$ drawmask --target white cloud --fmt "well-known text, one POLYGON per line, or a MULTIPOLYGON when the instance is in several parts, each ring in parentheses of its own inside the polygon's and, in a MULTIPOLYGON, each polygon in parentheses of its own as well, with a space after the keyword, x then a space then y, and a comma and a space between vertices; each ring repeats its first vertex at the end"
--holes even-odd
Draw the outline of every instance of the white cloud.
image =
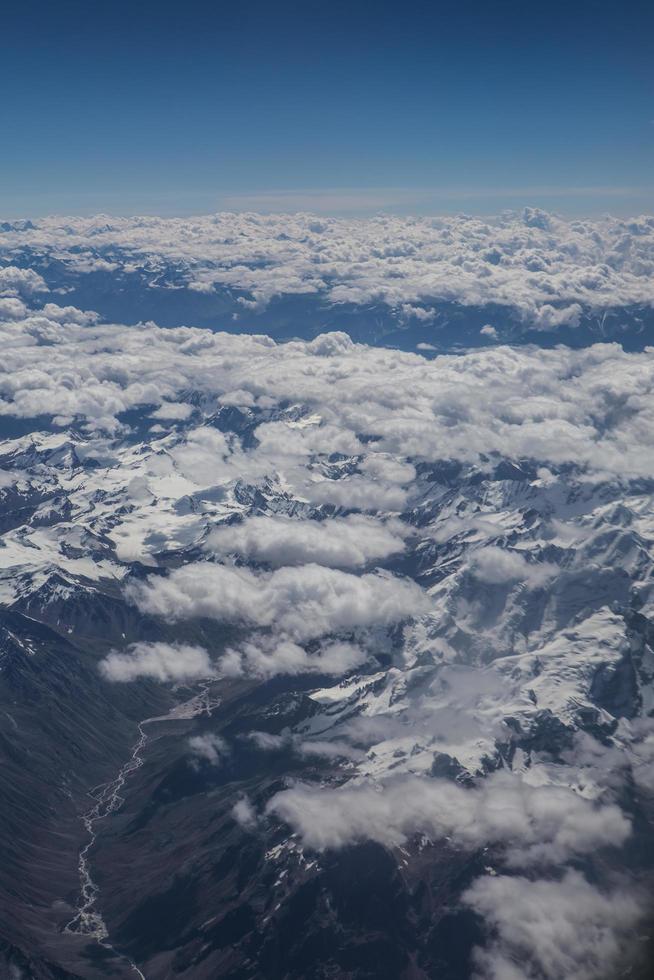
POLYGON ((277 566, 302 564, 314 562, 320 565, 341 568, 354 568, 363 566, 373 560, 384 559, 405 549, 400 523, 388 524, 369 518, 355 516, 318 522, 314 520, 292 520, 284 517, 250 516, 241 523, 219 528, 210 533, 205 545, 208 550, 224 555, 233 553, 277 566))
POLYGON ((270 573, 256 574, 245 568, 228 567, 205 562, 192 563, 171 572, 167 577, 155 576, 143 582, 132 582, 128 594, 141 610, 173 621, 193 617, 208 617, 227 622, 242 623, 257 627, 272 627, 298 642, 333 633, 346 632, 376 625, 388 626, 427 610, 430 602, 424 592, 412 581, 381 572, 369 573, 359 576, 314 564, 282 568, 270 573))
POLYGON ((19 295, 30 297, 37 293, 47 291, 48 288, 43 278, 37 273, 29 269, 24 269, 13 266, 0 267, 0 294, 9 295, 19 295))
POLYGON ((578 327, 583 313, 583 307, 578 303, 574 303, 562 308, 555 307, 548 303, 540 307, 537 311, 533 320, 533 325, 536 329, 551 331, 562 325, 572 327, 578 327))
POLYGON ((0 299, 0 320, 19 320, 25 318, 28 314, 28 308, 24 302, 16 297, 10 296, 0 299))
POLYGON ((100 315, 93 311, 84 311, 72 306, 62 307, 53 303, 48 303, 38 312, 48 319, 56 322, 77 324, 85 326, 97 323, 100 319, 100 315))
POLYGON ((629 834, 629 823, 616 805, 596 806, 568 789, 554 786, 531 786, 516 776, 500 772, 487 777, 473 789, 465 789, 451 781, 405 776, 377 785, 367 782, 349 783, 336 789, 299 784, 275 795, 267 806, 268 812, 279 816, 300 834, 306 846, 319 850, 342 847, 357 841, 373 840, 386 845, 401 845, 411 834, 422 833, 437 840, 449 835, 463 846, 475 847, 492 843, 505 845, 507 863, 516 867, 561 862, 573 855, 591 853, 603 846, 620 846, 629 834))
POLYGON ((263 636, 228 649, 219 662, 219 669, 224 676, 237 677, 241 676, 267 678, 278 675, 293 675, 305 673, 315 673, 333 675, 341 675, 364 663, 368 656, 364 650, 355 644, 344 642, 333 642, 325 644, 310 652, 292 640, 284 637, 269 637, 263 636))
POLYGON ((187 420, 193 412, 193 406, 183 403, 171 401, 162 403, 156 410, 151 413, 150 417, 155 419, 168 420, 187 420))
POLYGON ((526 581, 533 586, 541 586, 550 581, 559 571, 558 567, 550 563, 541 562, 537 563, 530 562, 519 552, 507 550, 498 546, 490 545, 475 552, 471 564, 472 572, 478 580, 491 584, 504 584, 514 581, 526 581))
POLYGON ((217 735, 209 734, 195 736, 188 738, 188 744, 195 759, 203 760, 214 766, 220 766, 230 754, 230 749, 228 744, 225 739, 217 735))
POLYGON ((580 310, 596 311, 630 305, 651 305, 654 298, 654 217, 632 219, 566 220, 532 207, 520 212, 487 219, 464 215, 429 218, 378 216, 368 220, 320 217, 309 214, 223 214, 183 219, 139 218, 44 218, 32 228, 5 233, 2 240, 7 260, 28 246, 44 252, 53 251, 79 274, 101 267, 130 271, 157 260, 184 267, 187 287, 205 292, 225 286, 244 292, 241 305, 259 310, 278 295, 319 295, 324 303, 383 303, 404 319, 408 314, 428 318, 434 301, 442 300, 477 307, 492 304, 510 308, 526 325, 548 330, 578 322, 580 310), (97 256, 98 249, 111 249, 112 263, 97 256))
POLYGON ((354 345, 348 334, 339 331, 335 331, 330 333, 320 335, 307 345, 309 351, 313 354, 325 357, 347 354, 354 350, 354 345))
POLYGON ((307 483, 302 488, 302 492, 310 501, 320 504, 331 504, 341 509, 370 511, 375 510, 399 512, 407 505, 407 492, 404 488, 394 485, 390 486, 358 475, 333 480, 329 479, 307 483))
MULTIPOLYGON (((630 641, 624 619, 630 576, 649 616, 651 519, 648 480, 654 477, 654 358, 649 350, 634 355, 604 343, 581 351, 497 346, 431 359, 357 344, 341 332, 286 344, 187 328, 101 326, 93 314, 33 298, 45 286, 39 276, 14 268, 0 273, 0 416, 27 418, 50 411, 63 429, 5 442, 11 473, 0 473, 0 487, 23 484, 46 501, 31 524, 5 533, 0 575, 3 594, 47 582, 56 568, 71 578, 129 580, 129 562, 148 564, 157 573, 128 585, 128 594, 141 610, 174 621, 206 616, 235 626, 227 648, 213 653, 189 644, 141 643, 108 654, 99 669, 115 683, 147 678, 173 684, 208 678, 326 675, 308 730, 257 736, 260 745, 316 760, 341 760, 352 780, 338 789, 298 784, 275 795, 268 806, 310 847, 321 849, 372 838, 389 847, 423 833, 462 848, 493 847, 492 862, 539 877, 489 877, 469 888, 466 899, 490 924, 490 941, 477 960, 480 977, 587 980, 589 935, 608 964, 634 921, 619 889, 597 890, 559 866, 581 856, 601 877, 604 847, 622 845, 630 826, 614 802, 628 777, 645 791, 654 786, 654 737, 648 724, 619 717, 610 747, 579 733, 557 754, 558 725, 578 730, 583 709, 597 710, 595 686, 608 690, 599 718, 607 725, 630 641), (472 775, 508 742, 519 743, 509 771, 476 778, 474 788, 426 776, 435 761, 451 756, 472 775), (158 422, 140 443, 120 417, 141 406, 158 422), (500 459, 535 461, 515 483, 489 478, 500 459), (407 578, 369 569, 393 557, 429 584, 429 593, 407 578), (212 423, 217 410, 239 406, 237 432, 222 433, 212 423), (552 722, 552 753, 531 749, 543 718, 552 722), (558 921, 560 912, 580 936, 578 951, 558 921), (606 927, 611 900, 628 910, 606 927)), ((613 304, 652 303, 654 221, 562 223, 556 217, 532 211, 488 224, 472 219, 361 223, 235 216, 174 224, 141 218, 95 223, 46 221, 24 235, 58 250, 80 274, 99 265, 86 251, 88 237, 116 246, 116 264, 141 269, 141 254, 176 258, 200 291, 226 285, 245 290, 250 309, 261 310, 274 294, 305 293, 325 301, 385 304, 399 317, 430 317, 432 295, 460 303, 509 305, 525 326, 553 330, 613 304)), ((228 747, 217 735, 191 737, 188 747, 196 763, 224 763, 228 747)), ((233 814, 244 827, 257 822, 252 804, 242 799, 233 814)))
MULTIPOLYGON (((201 426, 186 432, 184 441, 170 450, 170 455, 178 472, 199 486, 210 486, 224 482, 231 477, 231 471, 226 461, 230 451, 226 438, 219 430, 206 426, 201 426)), ((177 414, 174 419, 180 419, 177 414)), ((157 418, 162 419, 160 414, 157 418)))
POLYGON ((634 890, 618 887, 606 892, 593 886, 578 872, 569 870, 560 878, 531 880, 524 877, 491 876, 477 879, 464 895, 464 901, 483 917, 494 937, 486 948, 477 950, 475 977, 485 980, 610 980, 622 973, 633 959, 638 945, 636 929, 646 910, 640 897, 634 890))
POLYGON ((245 829, 251 829, 257 823, 257 815, 253 806, 247 797, 244 797, 236 803, 232 810, 232 814, 236 822, 245 829))
POLYGON ((484 466, 489 454, 515 459, 531 458, 555 471, 562 463, 623 479, 654 476, 654 363, 649 353, 627 354, 614 345, 600 345, 580 351, 488 347, 462 356, 425 359, 417 355, 352 345, 348 352, 327 357, 311 353, 311 345, 299 342, 277 345, 265 337, 223 335, 185 328, 160 330, 152 326, 122 328, 55 323, 40 316, 0 326, 4 357, 0 372, 0 414, 29 417, 41 414, 45 405, 52 416, 81 418, 95 429, 117 432, 116 415, 136 406, 179 400, 190 388, 214 402, 227 392, 248 392, 257 408, 273 415, 277 406, 290 403, 303 406, 304 418, 265 421, 255 430, 261 445, 245 451, 209 425, 188 433, 186 442, 169 448, 181 474, 205 487, 227 482, 245 474, 271 475, 281 472, 299 497, 349 510, 403 510, 411 487, 408 457, 417 462, 447 459, 484 466), (311 462, 336 452, 357 456, 360 472, 322 480, 320 470, 306 471, 311 462), (44 371, 43 343, 47 343, 47 367, 44 371), (318 413, 319 423, 306 422, 318 413))
POLYGON ((400 307, 402 316, 408 319, 415 319, 422 323, 430 322, 435 318, 436 312, 433 308, 426 308, 413 305, 409 303, 405 303, 400 307))
POLYGON ((275 421, 262 424, 256 428, 255 435, 261 447, 261 451, 278 457, 289 456, 306 456, 316 454, 324 454, 341 453, 345 455, 359 454, 363 447, 353 432, 330 424, 302 427, 279 421, 275 421))
POLYGON ((176 644, 139 642, 130 646, 127 652, 111 651, 100 663, 100 670, 106 679, 115 682, 128 682, 143 677, 165 682, 178 682, 211 677, 215 673, 209 657, 205 649, 187 644, 176 644))

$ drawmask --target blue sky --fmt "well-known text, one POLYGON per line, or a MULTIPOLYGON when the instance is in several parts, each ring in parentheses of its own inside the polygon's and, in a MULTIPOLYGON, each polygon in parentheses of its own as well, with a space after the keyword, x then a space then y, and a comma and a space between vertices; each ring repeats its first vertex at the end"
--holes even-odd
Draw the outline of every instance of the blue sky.
POLYGON ((654 210, 654 5, 648 2, 499 3, 385 2, 278 3, 136 2, 81 2, 9 4, 3 15, 0 214, 7 217, 50 213, 183 214, 227 209, 308 210, 356 214, 388 210, 402 213, 491 212, 531 204, 571 214, 630 213, 654 210))

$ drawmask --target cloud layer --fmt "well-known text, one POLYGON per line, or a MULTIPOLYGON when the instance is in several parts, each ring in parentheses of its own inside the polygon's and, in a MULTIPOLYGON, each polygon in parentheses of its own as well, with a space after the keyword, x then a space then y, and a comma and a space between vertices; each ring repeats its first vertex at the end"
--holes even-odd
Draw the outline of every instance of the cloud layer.
POLYGON ((355 568, 364 566, 374 560, 379 561, 404 550, 403 532, 407 531, 398 523, 389 525, 373 519, 354 515, 347 518, 321 522, 292 520, 267 516, 252 516, 239 524, 222 527, 211 532, 207 540, 207 547, 219 554, 236 554, 275 566, 288 566, 314 562, 320 565, 338 568, 355 568))
POLYGON ((125 652, 111 651, 100 665, 101 672, 108 680, 116 682, 128 682, 140 678, 148 678, 163 682, 176 682, 194 680, 211 677, 214 673, 208 654, 204 649, 186 644, 147 643, 142 642, 134 644, 125 652))
MULTIPOLYGON (((437 300, 472 306, 496 305, 512 309, 517 317, 541 330, 554 331, 560 324, 577 325, 581 312, 654 302, 654 217, 566 221, 531 207, 520 213, 507 213, 493 220, 464 215, 427 219, 384 216, 363 221, 299 215, 222 214, 186 219, 136 218, 45 218, 26 226, 19 222, 0 235, 0 253, 8 264, 26 248, 38 253, 52 251, 75 274, 104 270, 117 275, 137 269, 157 283, 165 282, 173 266, 188 289, 205 294, 224 287, 240 292, 243 319, 279 296, 297 295, 320 296, 327 304, 383 304, 402 318, 423 321, 432 317, 430 303, 437 300)), ((38 289, 38 282, 13 282, 8 284, 38 289)))
POLYGON ((637 928, 644 915, 643 897, 623 886, 604 892, 592 886, 580 873, 570 870, 562 878, 531 880, 520 876, 512 877, 502 876, 478 878, 465 895, 464 900, 485 919, 495 936, 487 948, 477 950, 475 976, 488 980, 610 980, 621 973, 638 948, 637 928))
POLYGON ((359 783, 332 790, 306 785, 299 785, 275 795, 266 808, 289 823, 306 845, 319 850, 342 847, 354 842, 371 839, 390 846, 402 844, 413 834, 423 834, 436 839, 451 836, 458 843, 473 847, 495 842, 508 846, 507 861, 512 866, 561 862, 573 855, 592 852, 603 846, 620 846, 629 834, 630 827, 617 805, 597 807, 564 788, 531 786, 516 776, 498 773, 487 777, 476 789, 466 789, 450 781, 405 776, 379 785, 359 783))
POLYGON ((255 422, 256 452, 233 454, 222 433, 200 426, 174 454, 185 474, 204 473, 205 486, 254 471, 287 470, 316 456, 337 453, 362 456, 362 470, 325 480, 319 472, 305 473, 301 490, 308 500, 364 509, 402 510, 412 469, 390 470, 408 457, 420 461, 452 460, 486 466, 491 454, 514 459, 530 458, 549 466, 572 465, 624 478, 654 475, 654 361, 650 352, 628 355, 615 345, 597 345, 582 351, 499 348, 427 361, 420 356, 354 345, 345 335, 325 335, 320 344, 343 341, 327 354, 312 343, 274 344, 269 338, 218 334, 187 329, 84 327, 33 315, 0 327, 4 356, 0 379, 0 414, 27 419, 47 413, 63 423, 76 417, 96 431, 117 432, 121 414, 138 407, 161 406, 193 390, 210 405, 238 405, 255 422), (295 417, 265 419, 274 407, 285 404, 296 405, 302 424, 295 417))
POLYGON ((274 626, 278 633, 301 642, 334 633, 346 633, 379 625, 387 627, 429 609, 429 601, 419 586, 409 580, 378 572, 357 576, 315 564, 282 568, 271 573, 256 574, 246 568, 237 568, 202 562, 189 564, 172 572, 166 577, 154 576, 143 583, 133 583, 128 594, 142 611, 174 621, 194 617, 208 617, 225 622, 265 628, 274 626))

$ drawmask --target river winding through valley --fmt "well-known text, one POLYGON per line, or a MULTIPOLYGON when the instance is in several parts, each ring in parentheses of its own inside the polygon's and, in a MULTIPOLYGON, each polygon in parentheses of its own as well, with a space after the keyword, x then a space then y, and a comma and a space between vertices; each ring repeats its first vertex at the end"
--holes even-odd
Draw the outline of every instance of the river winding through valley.
POLYGON ((128 964, 129 968, 142 980, 147 979, 135 963, 111 944, 107 927, 99 907, 99 887, 91 873, 90 854, 97 840, 100 828, 98 824, 120 808, 125 801, 121 793, 129 777, 144 764, 143 752, 150 738, 144 727, 156 722, 187 720, 203 714, 210 716, 221 700, 210 695, 210 683, 206 683, 197 695, 178 705, 165 715, 149 717, 138 723, 138 738, 126 763, 122 766, 114 779, 93 788, 89 793, 94 802, 92 807, 82 815, 82 822, 90 838, 79 852, 78 859, 80 890, 76 914, 65 927, 64 932, 94 939, 103 947, 128 964))

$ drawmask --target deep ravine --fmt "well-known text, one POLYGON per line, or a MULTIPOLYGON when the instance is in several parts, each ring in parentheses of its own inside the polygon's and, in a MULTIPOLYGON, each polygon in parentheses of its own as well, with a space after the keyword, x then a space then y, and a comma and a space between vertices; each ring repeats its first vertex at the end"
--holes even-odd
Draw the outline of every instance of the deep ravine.
POLYGON ((115 948, 110 940, 108 929, 100 909, 100 889, 92 875, 90 856, 101 829, 102 822, 121 808, 126 799, 121 793, 129 777, 143 765, 145 748, 150 738, 144 727, 155 722, 166 722, 191 719, 202 714, 211 715, 221 700, 210 695, 211 681, 204 684, 196 695, 171 709, 166 715, 154 716, 141 720, 138 724, 138 738, 126 763, 122 766, 114 779, 91 789, 89 793, 94 802, 91 808, 82 815, 82 822, 89 839, 79 852, 78 863, 80 890, 76 914, 64 928, 65 932, 94 939, 103 947, 128 964, 129 968, 142 980, 146 980, 145 975, 129 957, 115 948))

